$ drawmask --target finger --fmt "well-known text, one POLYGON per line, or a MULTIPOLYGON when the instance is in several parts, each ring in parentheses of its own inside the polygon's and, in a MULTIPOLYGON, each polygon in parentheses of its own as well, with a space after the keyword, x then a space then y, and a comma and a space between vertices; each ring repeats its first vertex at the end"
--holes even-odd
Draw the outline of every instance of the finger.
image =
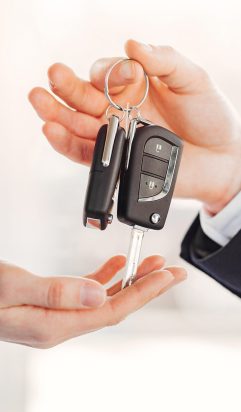
POLYGON ((106 316, 107 320, 109 326, 110 325, 118 323, 127 317, 131 313, 139 309, 161 293, 162 290, 167 288, 174 280, 174 276, 168 271, 163 270, 148 274, 137 281, 129 287, 122 290, 115 295, 106 302, 105 307, 107 312, 105 316, 106 316))
MULTIPOLYGON (((144 259, 140 265, 139 265, 136 277, 136 281, 147 274, 159 269, 160 269, 164 266, 165 260, 163 257, 156 255, 154 256, 150 256, 144 259)), ((108 296, 112 296, 120 291, 122 287, 122 281, 120 281, 116 283, 116 284, 109 288, 107 292, 108 296)))
POLYGON ((169 271, 165 270, 154 272, 139 280, 132 286, 122 291, 105 303, 105 305, 98 309, 91 309, 67 311, 63 310, 59 311, 47 310, 43 313, 43 309, 35 308, 34 311, 29 307, 17 308, 19 312, 11 315, 11 309, 8 309, 9 317, 5 316, 5 323, 10 324, 12 329, 15 321, 14 334, 14 339, 19 331, 19 341, 23 340, 23 334, 27 331, 25 342, 32 346, 39 347, 51 347, 66 340, 100 328, 116 324, 118 323, 131 313, 143 306, 155 297, 166 291, 180 281, 185 279, 185 271, 181 268, 175 268, 171 267, 169 271))
MULTIPOLYGON (((131 286, 121 291, 107 301, 104 306, 98 309, 86 310, 87 311, 72 312, 67 322, 65 322, 65 336, 74 337, 84 333, 118 323, 129 314, 135 311, 160 294, 162 290, 168 286, 173 281, 174 277, 169 271, 162 271, 160 272, 154 272, 154 274, 149 274, 144 277, 131 286)), ((64 319, 62 318, 58 322, 63 323, 64 319)))
POLYGON ((104 94, 98 90, 89 82, 79 79, 76 75, 73 70, 63 64, 57 63, 49 67, 48 74, 51 90, 58 96, 65 101, 68 105, 77 110, 88 114, 94 116, 98 117, 102 115, 106 109, 107 103, 104 94))
POLYGON ((54 309, 77 309, 89 307, 98 307, 103 305, 106 299, 106 292, 103 286, 95 281, 90 279, 69 277, 51 277, 45 278, 34 275, 22 269, 11 266, 7 266, 0 274, 0 307, 6 307, 18 305, 31 305, 54 309))
POLYGON ((106 284, 108 282, 122 269, 123 269, 126 263, 126 257, 122 255, 118 255, 120 256, 115 256, 110 259, 106 262, 105 262, 103 266, 94 273, 90 275, 87 276, 87 278, 92 279, 102 284, 106 284))
POLYGON ((187 277, 187 272, 183 267, 175 266, 168 266, 164 268, 167 270, 173 274, 174 278, 175 283, 178 283, 186 279, 187 277))
POLYGON ((86 165, 90 165, 92 160, 95 143, 93 140, 82 138, 73 134, 59 123, 48 122, 43 125, 43 132, 46 137, 53 148, 59 153, 67 157, 73 161, 86 165))
MULTIPOLYGON (((187 276, 187 273, 185 269, 181 267, 174 266, 164 267, 164 271, 166 271, 170 272, 173 276, 173 280, 161 289, 159 293, 158 293, 156 297, 161 295, 167 291, 171 288, 177 285, 183 281, 186 280, 187 276)), ((156 271, 151 274, 161 273, 159 272, 161 271, 156 271)))
POLYGON ((134 284, 118 293, 109 300, 102 309, 106 307, 110 306, 110 310, 109 317, 110 323, 118 323, 131 313, 139 309, 154 298, 165 292, 171 287, 180 282, 186 278, 186 272, 183 268, 171 267, 167 270, 155 271, 136 281, 134 284))
MULTIPOLYGON (((137 62, 131 61, 124 61, 115 67, 111 73, 109 80, 109 87, 112 94, 116 94, 121 92, 125 86, 130 84, 137 83, 143 80, 143 70, 141 66, 137 62)), ((90 72, 90 76, 91 82, 95 87, 102 91, 104 90, 105 82, 105 77, 107 72, 112 65, 121 58, 115 57, 117 58, 108 58, 100 59, 95 62, 91 68, 90 72)))
POLYGON ((37 87, 31 91, 29 95, 29 99, 34 108, 41 119, 45 121, 49 121, 59 123, 66 128, 72 133, 78 136, 85 138, 90 138, 94 140, 101 125, 101 120, 86 114, 80 113, 72 110, 64 105, 58 101, 48 92, 45 89, 37 87))
POLYGON ((204 87, 208 80, 208 75, 203 69, 169 46, 155 46, 143 44, 133 40, 129 40, 125 46, 126 52, 129 57, 134 59, 141 63, 148 76, 158 76, 168 87, 174 91, 185 92, 197 91, 204 87))
POLYGON ((139 266, 137 271, 136 280, 137 280, 146 275, 146 274, 162 268, 164 266, 165 262, 165 258, 159 255, 152 255, 154 256, 150 256, 144 259, 139 266))

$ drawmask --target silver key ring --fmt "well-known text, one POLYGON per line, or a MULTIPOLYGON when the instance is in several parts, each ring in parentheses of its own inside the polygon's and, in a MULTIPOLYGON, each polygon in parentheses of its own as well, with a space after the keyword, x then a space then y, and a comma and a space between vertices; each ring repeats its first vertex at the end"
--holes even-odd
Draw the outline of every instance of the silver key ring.
MULTIPOLYGON (((107 120, 109 120, 111 116, 111 114, 109 113, 111 109, 115 108, 111 105, 109 105, 106 110, 106 116, 107 120)), ((124 118, 126 114, 126 109, 117 109, 120 110, 123 112, 121 117, 119 118, 119 122, 123 122, 122 121, 124 118)))
MULTIPOLYGON (((140 64, 140 63, 133 59, 123 58, 114 63, 110 68, 106 74, 105 79, 105 84, 104 93, 110 104, 118 110, 125 111, 123 110, 127 110, 122 106, 113 101, 109 93, 109 79, 112 72, 115 67, 123 62, 128 61, 134 61, 140 64)), ((138 109, 144 102, 148 94, 149 90, 149 79, 146 73, 143 68, 143 72, 145 80, 146 89, 143 97, 139 103, 135 105, 129 106, 129 111, 133 110, 134 109, 138 109)))

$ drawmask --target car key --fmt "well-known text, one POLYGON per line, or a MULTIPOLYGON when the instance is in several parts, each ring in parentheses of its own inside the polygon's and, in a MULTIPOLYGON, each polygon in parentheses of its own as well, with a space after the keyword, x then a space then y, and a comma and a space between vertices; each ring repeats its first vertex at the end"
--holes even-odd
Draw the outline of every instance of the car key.
POLYGON ((133 227, 127 262, 127 269, 123 283, 123 287, 127 286, 133 283, 136 274, 144 231, 151 229, 158 230, 162 229, 165 223, 174 189, 182 152, 182 142, 175 134, 162 127, 154 125, 141 119, 135 118, 130 123, 128 135, 128 143, 125 150, 125 158, 122 163, 118 203, 118 220, 133 227), (142 123, 141 127, 137 126, 142 123))
POLYGON ((112 222, 113 215, 112 217, 111 211, 113 204, 113 198, 119 176, 121 162, 126 136, 125 130, 119 125, 120 120, 118 116, 112 115, 109 120, 109 124, 103 125, 100 129, 96 141, 91 168, 90 171, 85 201, 83 221, 85 226, 102 230, 105 230, 108 224, 112 222))
POLYGON ((149 89, 149 78, 143 69, 146 87, 143 97, 136 105, 127 104, 125 108, 113 101, 109 93, 109 87, 108 83, 111 72, 117 65, 129 59, 122 59, 115 62, 109 69, 105 78, 105 95, 110 104, 107 110, 111 108, 121 111, 123 115, 121 119, 113 114, 109 119, 109 125, 103 125, 98 134, 89 179, 84 211, 84 222, 86 226, 98 228, 104 230, 112 220, 111 211, 115 189, 120 175, 120 184, 118 200, 118 220, 133 227, 128 255, 126 272, 122 286, 125 287, 131 285, 135 279, 144 232, 150 229, 159 230, 164 226, 172 197, 182 152, 182 144, 180 139, 173 133, 142 118, 139 109, 147 97, 149 89), (120 122, 125 119, 128 126, 128 136, 120 126, 120 122), (137 116, 132 118, 135 111, 137 116))

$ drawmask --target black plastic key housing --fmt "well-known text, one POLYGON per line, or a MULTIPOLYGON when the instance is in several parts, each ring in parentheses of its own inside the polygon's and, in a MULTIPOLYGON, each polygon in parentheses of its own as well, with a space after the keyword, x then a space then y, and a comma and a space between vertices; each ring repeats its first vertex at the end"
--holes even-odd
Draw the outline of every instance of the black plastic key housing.
POLYGON ((126 138, 125 129, 118 127, 114 143, 109 166, 105 167, 103 166, 102 159, 104 149, 107 130, 108 125, 106 124, 101 127, 97 136, 93 157, 92 165, 90 171, 85 201, 83 221, 85 226, 95 227, 102 230, 105 230, 109 221, 110 214, 113 204, 113 197, 119 176, 124 146, 126 138))
POLYGON ((121 172, 118 202, 118 219, 122 222, 132 226, 136 225, 147 228, 158 230, 162 229, 165 223, 173 193, 182 153, 182 141, 175 134, 164 128, 154 125, 146 125, 137 129, 130 149, 127 142, 125 149, 125 155, 122 163, 121 172), (126 164, 126 159, 130 150, 128 166, 126 164))

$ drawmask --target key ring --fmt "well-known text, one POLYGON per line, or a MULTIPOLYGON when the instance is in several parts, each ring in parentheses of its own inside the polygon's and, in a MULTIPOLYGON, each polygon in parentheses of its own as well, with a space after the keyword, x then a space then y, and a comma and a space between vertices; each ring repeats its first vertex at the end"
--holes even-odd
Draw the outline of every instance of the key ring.
MULTIPOLYGON (((109 112, 110 112, 111 109, 116 108, 111 105, 109 105, 106 110, 106 119, 109 120, 111 116, 109 112)), ((117 110, 121 110, 122 111, 122 115, 119 119, 119 122, 121 122, 124 118, 126 114, 126 109, 121 108, 117 110)))
MULTIPOLYGON (((125 111, 126 109, 122 106, 113 101, 109 93, 109 79, 112 72, 115 67, 123 62, 132 60, 136 62, 137 61, 133 59, 123 58, 114 63, 109 69, 105 77, 105 86, 104 91, 105 95, 109 102, 111 106, 115 107, 118 110, 125 111)), ((129 106, 129 111, 133 110, 134 109, 138 109, 144 102, 148 94, 149 90, 149 79, 146 73, 143 68, 143 70, 145 81, 146 89, 143 97, 139 103, 135 105, 129 106)), ((137 62, 137 63, 141 64, 138 62, 137 62)))

